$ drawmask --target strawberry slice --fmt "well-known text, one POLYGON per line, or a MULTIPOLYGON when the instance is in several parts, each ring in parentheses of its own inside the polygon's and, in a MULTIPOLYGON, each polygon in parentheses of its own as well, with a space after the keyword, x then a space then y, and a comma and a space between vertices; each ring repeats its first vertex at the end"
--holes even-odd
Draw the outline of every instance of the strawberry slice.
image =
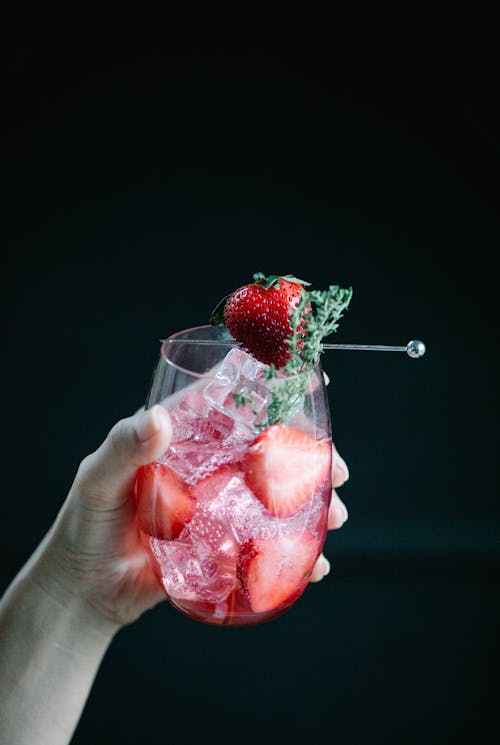
POLYGON ((264 430, 247 450, 243 458, 243 468, 246 483, 255 495, 273 515, 280 517, 289 517, 305 505, 330 477, 332 452, 331 443, 316 440, 305 432, 284 424, 276 424, 264 430))
POLYGON ((249 599, 252 610, 257 613, 270 611, 279 607, 290 604, 299 597, 306 585, 308 577, 319 554, 320 548, 318 542, 310 532, 306 531, 265 538, 247 540, 240 550, 237 571, 240 582, 249 599))
POLYGON ((177 538, 185 524, 190 521, 194 514, 196 502, 191 495, 189 488, 182 478, 166 465, 158 463, 151 463, 139 468, 137 475, 135 490, 139 527, 143 532, 163 540, 171 540, 177 538))

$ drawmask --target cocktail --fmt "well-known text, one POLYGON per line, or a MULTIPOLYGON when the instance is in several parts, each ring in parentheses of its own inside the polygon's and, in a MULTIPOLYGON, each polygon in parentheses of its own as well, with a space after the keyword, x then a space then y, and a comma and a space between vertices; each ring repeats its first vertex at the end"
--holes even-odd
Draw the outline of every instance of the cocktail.
POLYGON ((286 611, 302 594, 325 541, 331 489, 332 446, 329 410, 319 357, 322 338, 336 328, 336 324, 352 293, 332 285, 326 293, 308 292, 297 278, 256 275, 254 284, 241 288, 223 303, 223 326, 219 309, 212 315, 212 324, 182 331, 164 340, 146 406, 160 403, 170 411, 173 433, 170 446, 161 459, 138 470, 135 489, 138 528, 154 572, 172 605, 194 619, 215 624, 244 625, 269 620, 286 611))
MULTIPOLYGON (((319 366, 307 374, 306 391, 291 407, 285 422, 264 426, 274 390, 284 383, 280 377, 266 379, 268 367, 237 347, 226 330, 207 326, 181 332, 163 343, 148 404, 162 402, 170 412, 173 428, 172 443, 160 461, 141 468, 137 477, 138 524, 155 573, 173 605, 196 619, 217 623, 246 624, 269 619, 284 611, 302 592, 325 540, 328 508, 331 495, 331 445, 330 426, 322 373, 319 366)), ((302 383, 292 377, 284 382, 302 383)))

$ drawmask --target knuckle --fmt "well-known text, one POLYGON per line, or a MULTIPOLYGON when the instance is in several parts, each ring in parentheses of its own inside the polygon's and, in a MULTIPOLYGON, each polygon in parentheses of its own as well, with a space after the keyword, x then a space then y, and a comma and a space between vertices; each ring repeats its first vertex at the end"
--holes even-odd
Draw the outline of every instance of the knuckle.
POLYGON ((114 455, 119 456, 123 451, 125 441, 128 429, 129 419, 121 419, 113 426, 109 433, 107 438, 110 449, 114 455))
POLYGON ((80 464, 74 482, 74 487, 79 503, 84 507, 92 509, 98 509, 103 499, 100 466, 99 451, 95 451, 84 458, 80 464))
POLYGON ((74 480, 73 487, 81 501, 85 502, 87 498, 95 491, 96 472, 98 466, 96 453, 91 453, 83 459, 80 463, 74 480))
POLYGON ((96 454, 92 453, 83 458, 78 467, 75 479, 79 484, 84 484, 92 471, 94 466, 95 455, 96 454))

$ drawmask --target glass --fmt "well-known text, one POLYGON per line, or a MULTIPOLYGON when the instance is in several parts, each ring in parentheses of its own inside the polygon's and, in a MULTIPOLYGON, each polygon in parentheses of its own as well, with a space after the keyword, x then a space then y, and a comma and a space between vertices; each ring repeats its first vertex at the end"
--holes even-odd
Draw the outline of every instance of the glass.
POLYGON ((214 624, 245 625, 270 620, 287 610, 302 594, 326 538, 328 509, 331 496, 331 435, 329 409, 321 366, 300 375, 269 377, 269 368, 236 346, 225 327, 203 326, 179 332, 163 342, 146 405, 161 404, 170 412, 174 434, 168 451, 155 463, 138 469, 135 489, 138 527, 154 573, 172 605, 193 619, 214 624), (290 393, 288 409, 283 423, 268 424, 274 399, 285 388, 290 393))

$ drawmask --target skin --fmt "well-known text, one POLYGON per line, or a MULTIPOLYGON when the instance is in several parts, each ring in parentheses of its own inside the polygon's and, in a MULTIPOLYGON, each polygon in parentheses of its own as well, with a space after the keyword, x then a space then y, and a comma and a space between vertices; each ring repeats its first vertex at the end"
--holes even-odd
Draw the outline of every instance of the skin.
MULTIPOLYGON (((11 584, 0 603, 0 741, 14 745, 66 745, 70 742, 102 659, 115 634, 165 598, 152 573, 135 527, 132 489, 137 468, 158 458, 168 447, 172 432, 170 418, 164 407, 157 406, 118 422, 98 449, 82 461, 70 491, 53 525, 36 551, 11 584)), ((329 529, 339 528, 347 518, 347 510, 334 490, 329 515, 329 529)), ((348 479, 346 464, 334 449, 333 456, 333 485, 338 488, 348 479)), ((314 568, 310 581, 320 581, 331 570, 327 559, 321 554, 314 568)))

